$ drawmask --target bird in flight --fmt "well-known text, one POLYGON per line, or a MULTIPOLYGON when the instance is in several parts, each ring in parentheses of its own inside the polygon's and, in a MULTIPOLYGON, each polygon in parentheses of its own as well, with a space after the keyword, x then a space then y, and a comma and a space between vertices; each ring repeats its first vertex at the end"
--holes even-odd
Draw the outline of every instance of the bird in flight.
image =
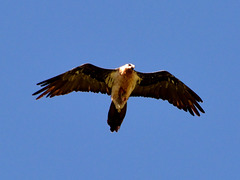
POLYGON ((204 111, 198 102, 203 102, 201 98, 191 89, 173 75, 166 71, 161 71, 149 73, 143 73, 134 70, 135 66, 132 64, 127 64, 115 69, 106 69, 87 63, 54 77, 38 83, 41 87, 43 88, 32 94, 34 95, 41 94, 35 99, 39 99, 46 95, 46 97, 52 97, 60 95, 64 95, 74 91, 101 93, 110 95, 112 100, 108 114, 108 118, 107 122, 110 127, 110 131, 114 132, 114 131, 118 132, 126 113, 127 107, 127 101, 130 96, 147 97, 166 100, 178 108, 190 113, 192 115, 200 116, 199 112, 205 113, 204 111))

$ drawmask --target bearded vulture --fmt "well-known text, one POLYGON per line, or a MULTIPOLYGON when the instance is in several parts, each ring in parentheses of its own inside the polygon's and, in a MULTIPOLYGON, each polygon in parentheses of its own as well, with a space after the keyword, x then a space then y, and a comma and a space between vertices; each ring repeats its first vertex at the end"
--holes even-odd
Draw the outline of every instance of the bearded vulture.
POLYGON ((73 91, 78 91, 99 93, 110 95, 112 100, 108 114, 108 118, 107 122, 110 127, 110 132, 118 131, 122 123, 126 113, 127 107, 127 101, 130 96, 140 96, 166 100, 178 108, 190 113, 190 114, 194 116, 194 114, 200 116, 198 110, 203 113, 205 113, 201 106, 197 102, 204 102, 197 94, 178 79, 167 71, 161 71, 150 73, 142 73, 134 70, 135 66, 132 64, 127 64, 115 69, 106 69, 95 66, 91 64, 87 63, 54 77, 38 83, 43 88, 32 94, 34 95, 41 94, 35 99, 39 99, 46 95, 46 97, 51 97, 68 94, 73 91))

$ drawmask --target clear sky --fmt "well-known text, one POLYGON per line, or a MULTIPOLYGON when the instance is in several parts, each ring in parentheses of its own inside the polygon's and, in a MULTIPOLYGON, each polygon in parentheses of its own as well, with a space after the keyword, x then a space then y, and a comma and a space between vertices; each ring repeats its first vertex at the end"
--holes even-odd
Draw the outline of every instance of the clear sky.
POLYGON ((0 12, 0 78, 1 82, 0 121, 0 179, 32 179, 36 180, 49 179, 158 179, 240 179, 240 118, 239 72, 240 60, 240 4, 237 0, 167 1, 148 0, 134 1, 93 1, 55 1, 18 1, 1 1, 0 12), (106 68, 115 68, 128 63, 134 63, 137 71, 147 72, 166 70, 172 73, 195 91, 205 101, 201 105, 206 112, 200 117, 192 116, 188 113, 179 110, 165 101, 146 98, 129 98, 126 117, 118 133, 111 133, 107 124, 107 115, 110 104, 110 97, 102 94, 86 93, 74 93, 50 99, 43 98, 37 101, 30 95, 40 88, 35 84, 87 62, 106 68))

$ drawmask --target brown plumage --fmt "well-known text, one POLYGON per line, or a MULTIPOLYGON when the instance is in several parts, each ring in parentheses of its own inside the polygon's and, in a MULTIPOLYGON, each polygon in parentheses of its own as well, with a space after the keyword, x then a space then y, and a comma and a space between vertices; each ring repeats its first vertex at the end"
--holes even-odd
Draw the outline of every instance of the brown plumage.
POLYGON ((39 85, 43 88, 33 94, 34 95, 41 94, 36 98, 39 99, 45 95, 48 95, 45 97, 52 97, 60 95, 64 95, 69 93, 73 91, 82 91, 89 92, 89 91, 97 93, 99 92, 110 95, 111 93, 111 89, 106 85, 105 80, 107 77, 113 70, 105 69, 97 67, 91 64, 85 64, 83 65, 75 68, 62 74, 38 83, 37 85, 39 85))
POLYGON ((158 99, 169 100, 167 101, 180 109, 182 109, 185 111, 189 111, 192 115, 196 114, 196 115, 200 116, 200 114, 197 109, 201 110, 199 111, 203 113, 204 113, 204 111, 198 103, 199 102, 203 102, 201 98, 193 91, 187 86, 173 75, 166 71, 158 71, 160 72, 148 73, 143 73, 137 72, 137 73, 141 80, 136 86, 131 95, 132 96, 137 96, 150 97, 158 99))
POLYGON ((115 131, 117 132, 119 130, 124 118, 126 114, 127 106, 127 102, 125 105, 123 109, 119 112, 118 111, 115 106, 113 102, 111 102, 110 108, 108 114, 108 118, 107 122, 110 127, 110 131, 112 132, 115 131))
POLYGON ((36 84, 44 87, 32 95, 41 94, 36 98, 39 99, 46 95, 46 97, 52 97, 67 94, 73 91, 77 91, 101 93, 111 95, 112 101, 108 115, 108 122, 111 131, 118 131, 125 116, 127 107, 127 101, 130 96, 136 96, 149 97, 159 99, 168 100, 168 102, 179 108, 189 112, 191 114, 200 116, 199 111, 203 113, 205 112, 197 102, 203 102, 201 98, 181 81, 167 71, 161 71, 150 73, 142 73, 134 70, 135 66, 131 64, 127 64, 116 69, 106 69, 95 66, 91 64, 84 64, 64 73, 36 84))

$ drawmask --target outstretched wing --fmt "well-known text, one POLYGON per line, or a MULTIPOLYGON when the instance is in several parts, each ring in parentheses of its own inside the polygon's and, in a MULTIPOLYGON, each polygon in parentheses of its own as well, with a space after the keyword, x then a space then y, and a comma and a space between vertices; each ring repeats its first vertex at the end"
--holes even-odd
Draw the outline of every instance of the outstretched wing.
POLYGON ((136 86, 131 95, 132 96, 137 96, 150 97, 158 99, 160 98, 164 100, 169 100, 167 101, 180 109, 182 109, 185 111, 189 111, 192 115, 196 114, 196 115, 200 116, 200 113, 197 111, 200 110, 200 112, 204 113, 204 111, 200 105, 199 106, 198 102, 203 102, 201 98, 192 90, 188 87, 182 82, 174 76, 168 72, 166 71, 158 71, 160 72, 150 73, 144 73, 136 72, 140 79, 139 80, 136 86))
POLYGON ((89 92, 89 91, 97 93, 99 92, 103 93, 107 93, 109 96, 111 93, 111 89, 106 82, 106 80, 114 70, 109 69, 105 69, 95 66, 91 64, 84 64, 82 65, 77 67, 71 70, 59 75, 36 84, 42 86, 43 88, 32 94, 34 95, 41 94, 36 98, 39 99, 45 95, 47 96, 45 97, 53 97, 55 96, 67 94, 73 91, 82 91, 89 92))

